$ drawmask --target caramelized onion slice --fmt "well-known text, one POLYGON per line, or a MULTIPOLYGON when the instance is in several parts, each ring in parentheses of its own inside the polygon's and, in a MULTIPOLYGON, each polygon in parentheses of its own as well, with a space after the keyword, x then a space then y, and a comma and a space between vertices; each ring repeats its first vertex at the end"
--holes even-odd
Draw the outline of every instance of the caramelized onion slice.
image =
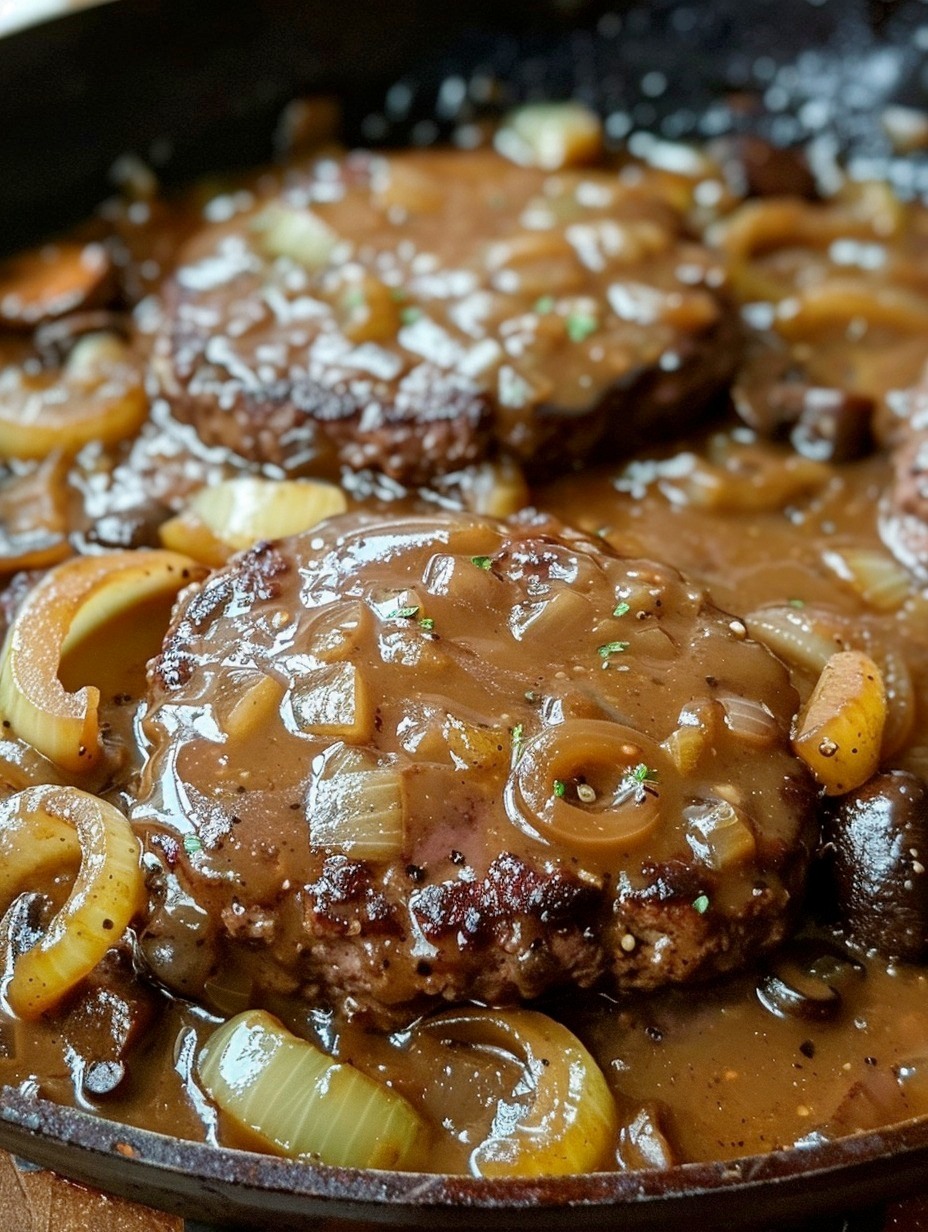
POLYGON ((570 720, 547 728, 527 743, 510 776, 505 795, 508 816, 515 824, 535 837, 575 851, 610 857, 640 846, 661 822, 661 785, 675 770, 666 750, 639 732, 605 720, 570 720))
POLYGON ((25 598, 9 630, 0 657, 0 714, 9 721, 13 731, 58 765, 74 773, 92 767, 101 755, 98 716, 100 691, 91 683, 69 693, 59 678, 63 658, 76 649, 81 641, 113 619, 160 598, 170 599, 203 572, 190 558, 168 551, 129 551, 68 560, 52 569, 25 598))
POLYGON ((469 1159, 474 1175, 488 1177, 528 1177, 592 1172, 606 1165, 616 1145, 618 1125, 614 1100, 601 1070, 579 1039, 558 1022, 536 1011, 463 1009, 439 1015, 415 1028, 449 1044, 516 1059, 519 1077, 513 1090, 502 1091, 488 1137, 476 1146, 469 1159))
POLYGON ((32 374, 13 367, 0 374, 0 457, 40 459, 59 449, 73 454, 89 442, 115 443, 137 432, 147 414, 148 404, 140 369, 125 343, 113 335, 91 334, 78 341, 61 370, 32 374))
POLYGON ((110 261, 104 248, 98 244, 62 243, 28 251, 11 258, 0 266, 0 323, 7 327, 30 330, 43 321, 58 318, 67 313, 99 301, 105 292, 110 272, 110 261))
POLYGON ((346 496, 337 485, 318 480, 277 481, 241 476, 199 490, 182 513, 162 525, 159 532, 164 547, 185 553, 211 567, 221 566, 233 552, 247 548, 261 540, 276 539, 310 529, 325 518, 344 512, 347 508, 346 496))
POLYGON ((348 1064, 336 1062, 321 1050, 287 1031, 278 1020, 263 1010, 249 1010, 227 1021, 209 1040, 199 1056, 198 1071, 206 1091, 227 1117, 262 1149, 284 1156, 346 1167, 409 1170, 424 1163, 429 1135, 427 1124, 404 1098, 348 1064))
POLYGON ((33 1019, 52 1007, 97 965, 143 905, 144 893, 140 846, 126 818, 111 805, 74 787, 46 785, 21 792, 0 803, 0 899, 6 907, 18 893, 33 886, 44 875, 65 869, 80 860, 80 867, 68 898, 39 942, 16 959, 7 990, 9 1005, 18 1016, 33 1019))
POLYGON ((827 662, 806 706, 799 717, 793 742, 794 752, 807 764, 827 795, 840 795, 859 787, 871 777, 878 767, 884 726, 886 721, 886 694, 879 667, 866 655, 856 650, 835 653, 827 662))

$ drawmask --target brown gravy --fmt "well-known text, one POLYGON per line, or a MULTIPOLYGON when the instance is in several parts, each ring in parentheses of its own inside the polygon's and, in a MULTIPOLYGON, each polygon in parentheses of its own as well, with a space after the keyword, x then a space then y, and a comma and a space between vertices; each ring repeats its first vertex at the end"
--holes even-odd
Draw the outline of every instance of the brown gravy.
MULTIPOLYGON (((848 460, 802 452, 728 414, 708 429, 693 421, 674 441, 639 450, 634 458, 603 462, 595 445, 586 470, 565 454, 564 473, 522 498, 628 557, 647 557, 680 569, 763 640, 773 608, 871 655, 886 679, 892 737, 880 768, 928 775, 928 627, 925 596, 916 577, 902 577, 903 593, 888 600, 857 567, 863 552, 894 568, 879 519, 896 476, 891 450, 906 428, 906 389, 918 383, 928 352, 921 314, 928 320, 928 214, 893 201, 877 186, 847 186, 835 202, 719 203, 718 217, 705 217, 693 182, 629 164, 622 172, 633 218, 644 201, 664 200, 672 222, 660 230, 660 259, 634 270, 663 287, 680 275, 665 249, 675 228, 709 244, 698 249, 698 283, 718 261, 750 337, 735 389, 756 383, 765 363, 800 389, 823 388, 869 401, 876 444, 848 460)), ((844 955, 824 984, 839 995, 818 1018, 770 997, 784 953, 753 960, 747 972, 680 990, 549 995, 539 1007, 571 1028, 590 1048, 614 1093, 622 1129, 610 1167, 661 1167, 688 1160, 726 1159, 928 1115, 928 1019, 924 966, 863 952, 815 899, 816 881, 802 927, 812 942, 844 955)), ((126 1123, 225 1145, 248 1144, 234 1124, 215 1109, 196 1075, 196 1056, 221 1017, 246 1007, 251 981, 226 968, 198 1004, 150 987, 131 973, 124 954, 105 965, 55 1011, 26 1024, 6 1009, 0 1017, 0 1079, 126 1123)), ((201 487, 258 465, 200 445, 157 404, 143 427, 108 446, 85 445, 61 474, 48 473, 31 532, 52 556, 30 555, 8 525, 2 528, 7 558, 40 569, 72 552, 157 543, 157 527, 201 487)), ((441 1048, 406 1023, 379 1030, 279 989, 263 999, 288 1027, 405 1095, 434 1125, 430 1169, 461 1173, 519 1075, 511 1057, 471 1059, 462 1071, 443 1070, 441 1048)), ((500 228, 499 196, 513 180, 519 214, 540 195, 568 227, 585 191, 599 224, 617 206, 602 196, 615 171, 525 178, 487 154, 468 164, 463 178, 481 185, 481 208, 452 234, 428 217, 437 179, 454 176, 455 155, 408 155, 398 162, 404 226, 418 193, 426 218, 417 243, 465 266, 487 218, 500 228), (487 167, 501 168, 491 190, 487 167)), ((127 810, 138 791, 137 773, 144 760, 144 664, 159 648, 166 612, 154 602, 130 635, 118 619, 104 625, 59 675, 73 691, 111 642, 119 658, 96 673, 110 757, 97 775, 79 780, 127 810)), ((554 399, 570 411, 585 403, 590 384, 608 386, 624 339, 571 339, 570 313, 537 303, 554 269, 574 288, 576 253, 560 234, 552 252, 534 252, 519 309, 533 344, 550 334, 554 355, 563 354, 532 406, 554 399)), ((197 206, 158 221, 161 204, 137 205, 116 213, 111 249, 125 300, 159 289, 149 263, 196 229, 197 206)), ((490 458, 470 472, 403 489, 393 476, 345 475, 351 505, 422 516, 440 503, 478 509, 490 458)), ((68 781, 68 775, 23 743, 8 720, 0 753, 4 795, 38 782, 68 781)), ((68 888, 62 875, 9 924, 7 958, 44 927, 68 888)), ((21 366, 23 321, 13 315, 1 340, 10 385, 39 379, 50 363, 40 349, 21 366)), ((146 366, 160 310, 152 299, 135 305, 135 352, 146 366)), ((3 478, 7 495, 36 479, 38 463, 8 461, 3 478)), ((373 251, 390 242, 359 198, 354 205, 373 251)), ((811 693, 818 674, 800 662, 789 664, 801 704, 811 693)), ((432 324, 453 328, 454 297, 436 293, 432 324)), ((4 598, 10 619, 33 578, 16 574, 4 598)), ((646 361, 636 328, 637 363, 652 363, 673 347, 661 333, 646 361)), ((82 311, 108 301, 95 272, 82 311)), ((344 290, 335 274, 327 305, 344 311, 344 290)), ((183 258, 217 242, 212 222, 183 258)), ((606 297, 612 269, 597 274, 596 294, 606 297)), ((394 333, 423 318, 400 318, 393 299, 394 333)), ((487 268, 505 272, 507 257, 496 252, 487 268)), ((270 474, 280 480, 288 464, 274 457, 270 474)), ((318 468, 332 472, 333 457, 323 450, 318 468)), ((378 263, 368 252, 362 282, 378 263)))

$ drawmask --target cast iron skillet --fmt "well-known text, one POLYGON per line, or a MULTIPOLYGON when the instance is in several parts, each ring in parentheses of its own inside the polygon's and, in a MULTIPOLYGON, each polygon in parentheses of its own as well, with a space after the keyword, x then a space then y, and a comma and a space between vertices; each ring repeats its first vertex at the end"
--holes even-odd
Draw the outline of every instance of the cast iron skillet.
MULTIPOLYGON (((13 249, 84 217, 109 190, 108 172, 116 157, 130 151, 151 162, 167 183, 265 160, 273 154, 275 125, 282 105, 298 94, 333 92, 344 101, 346 140, 397 143, 439 140, 472 109, 503 108, 527 97, 578 95, 600 108, 615 139, 651 132, 673 139, 710 137, 745 125, 783 143, 809 141, 822 167, 839 157, 859 172, 886 176, 902 194, 928 194, 928 156, 894 158, 878 118, 888 100, 925 107, 924 61, 928 42, 928 7, 916 0, 657 0, 650 4, 569 0, 444 0, 339 0, 118 0, 0 40, 0 249, 13 249), (441 83, 450 76, 465 81, 465 100, 450 108, 441 83)), ((312 1228, 323 1218, 421 1226, 562 1229, 578 1216, 588 1228, 666 1229, 685 1219, 706 1227, 775 1225, 872 1204, 928 1188, 928 1118, 852 1138, 720 1164, 687 1164, 667 1171, 511 1182, 340 1170, 182 1142, 53 1105, 28 1091, 0 1089, 0 1147, 94 1186, 192 1217, 265 1227, 312 1228)))

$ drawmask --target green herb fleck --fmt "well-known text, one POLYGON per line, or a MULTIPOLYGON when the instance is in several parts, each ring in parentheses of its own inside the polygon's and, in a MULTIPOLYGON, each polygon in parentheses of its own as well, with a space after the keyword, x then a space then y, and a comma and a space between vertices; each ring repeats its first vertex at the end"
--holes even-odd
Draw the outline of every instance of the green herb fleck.
POLYGON ((533 704, 538 701, 538 694, 533 690, 527 690, 524 694, 524 699, 533 704))
POLYGON ((434 618, 428 617, 421 617, 418 622, 421 628, 427 631, 431 631, 434 627, 434 618))
POLYGON ((398 618, 401 619, 410 619, 417 616, 420 609, 418 605, 411 605, 413 606, 399 607, 386 614, 388 619, 398 618))
POLYGON ((410 306, 401 310, 400 317, 402 324, 406 325, 410 325, 420 320, 423 314, 421 309, 414 306, 410 306))
POLYGON ((566 790, 566 785, 562 780, 556 779, 553 785, 553 793, 555 797, 560 798, 564 797, 566 790))
POLYGON ((622 653, 628 649, 629 643, 625 641, 612 641, 598 646, 598 653, 604 660, 615 654, 622 653))
POLYGON ((540 315, 545 315, 550 313, 554 310, 555 302, 554 297, 550 295, 544 295, 537 300, 534 306, 535 312, 540 315))
POLYGON ((805 605, 805 601, 799 598, 791 598, 787 601, 789 606, 796 609, 802 609, 805 605))
POLYGON ((343 305, 346 311, 352 312, 364 307, 366 302, 365 295, 363 289, 359 287, 348 288, 343 297, 343 305))
POLYGON ((621 617, 627 614, 630 610, 630 605, 626 602, 622 601, 614 609, 613 616, 617 617, 621 617))
POLYGON ((192 855, 202 850, 202 843, 199 837, 195 835, 186 835, 183 840, 183 846, 185 851, 188 855, 192 855))
POLYGON ((523 743, 523 735, 524 729, 522 723, 517 723, 511 730, 513 756, 515 760, 519 759, 521 755, 523 743))
POLYGON ((705 894, 701 894, 693 901, 692 905, 695 911, 701 915, 704 914, 708 910, 710 903, 709 897, 705 894))
POLYGON ((489 556, 471 556, 471 562, 478 568, 485 571, 491 570, 492 562, 492 558, 489 556))
POLYGON ((391 299, 395 302, 404 302, 407 298, 407 293, 403 287, 393 287, 390 292, 391 299))
POLYGON ((642 784, 650 782, 656 782, 658 778, 658 772, 648 766, 644 763, 639 763, 630 771, 630 775, 636 783, 642 784))
POLYGON ((568 336, 572 342, 579 343, 583 342, 599 329, 599 322, 597 318, 589 314, 581 312, 572 312, 565 318, 565 325, 568 336))

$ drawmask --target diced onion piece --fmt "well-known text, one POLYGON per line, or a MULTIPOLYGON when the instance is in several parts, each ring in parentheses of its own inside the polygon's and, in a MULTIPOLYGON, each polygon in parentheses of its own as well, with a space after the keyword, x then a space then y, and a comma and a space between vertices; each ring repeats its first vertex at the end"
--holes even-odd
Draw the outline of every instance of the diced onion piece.
POLYGON ((476 769, 487 774, 499 773, 508 770, 510 758, 511 735, 501 728, 480 726, 448 714, 442 726, 442 733, 455 763, 459 768, 476 769))
POLYGON ((400 305, 392 289, 379 280, 369 276, 365 276, 359 280, 348 283, 339 296, 337 302, 342 332, 356 344, 384 342, 395 338, 401 323, 400 305))
POLYGON ((222 723, 223 730, 230 739, 240 741, 247 739, 265 727, 278 708, 284 693, 284 687, 277 678, 264 675, 246 687, 234 702, 222 723))
POLYGON ((684 707, 680 714, 677 727, 662 743, 662 747, 669 753, 681 777, 693 774, 702 758, 714 745, 721 729, 723 714, 720 704, 711 698, 698 702, 691 703, 684 707))
POLYGON ((64 658, 76 652, 81 641, 117 617, 161 597, 169 599, 203 572, 189 558, 167 551, 129 551, 72 559, 56 566, 27 594, 8 632, 0 657, 0 711, 14 731, 57 765, 74 772, 90 768, 100 756, 98 713, 100 690, 92 683, 68 693, 58 676, 64 658))
POLYGON ((126 818, 111 805, 74 787, 42 786, 24 791, 0 803, 0 898, 7 907, 15 895, 34 885, 37 877, 76 864, 79 857, 80 866, 68 899, 38 943, 18 957, 6 993, 11 1007, 19 1017, 34 1018, 51 1008, 98 964, 145 902, 140 846, 126 818))
POLYGON ((566 639, 569 641, 592 628, 596 614, 589 599, 575 589, 565 586, 537 603, 516 608, 509 620, 513 637, 521 641, 532 639, 537 646, 566 639))
POLYGON ((84 306, 94 299, 106 282, 110 271, 110 262, 105 249, 99 244, 64 243, 46 246, 14 256, 0 266, 0 324, 14 328, 32 329, 42 321, 54 319, 84 306))
POLYGON ((641 1106, 621 1129, 617 1157, 626 1170, 656 1169, 664 1170, 673 1166, 679 1162, 678 1153, 674 1148, 665 1128, 660 1105, 647 1102, 641 1106))
POLYGON ((89 442, 115 443, 135 433, 146 417, 148 404, 139 367, 126 344, 112 335, 90 334, 78 341, 61 371, 33 374, 10 368, 0 376, 0 457, 40 459, 59 449, 73 454, 89 442))
POLYGON ((565 167, 581 165, 595 160, 602 151, 602 126, 599 117, 581 102, 529 103, 511 112, 497 132, 494 141, 498 152, 519 165, 536 167, 546 170, 558 170, 565 167))
POLYGON ((267 205, 250 225, 258 234, 259 246, 266 255, 272 258, 286 257, 311 270, 322 269, 327 265, 339 240, 338 234, 320 217, 307 208, 300 208, 277 201, 267 205))
POLYGON ((622 725, 600 720, 572 719, 546 729, 527 742, 510 775, 504 798, 510 820, 531 835, 569 850, 610 858, 641 846, 662 821, 661 785, 675 770, 665 750, 649 738, 622 725))
POLYGON ((319 664, 318 668, 290 687, 289 702, 294 724, 299 731, 315 735, 323 735, 356 743, 368 738, 373 731, 374 707, 366 679, 356 665, 350 662, 327 664, 319 664))
POLYGON ((827 795, 840 795, 859 787, 871 777, 879 765, 881 745, 886 716, 886 695, 880 671, 872 659, 858 651, 845 651, 833 655, 825 666, 809 700, 798 720, 793 743, 794 751, 810 768, 827 795))
POLYGON ((430 1134, 426 1123, 404 1098, 348 1064, 336 1062, 313 1045, 291 1034, 269 1013, 252 1009, 229 1020, 208 1040, 199 1057, 198 1072, 205 1089, 224 1114, 261 1148, 279 1155, 341 1167, 408 1170, 424 1163, 430 1134))
POLYGON ((341 662, 351 657, 361 646, 364 639, 372 630, 372 615, 369 607, 361 599, 346 599, 337 601, 317 610, 309 629, 308 646, 315 658, 327 663, 341 662))
POLYGON ((740 740, 757 748, 770 747, 778 741, 779 731, 776 720, 766 705, 758 700, 733 694, 726 694, 718 697, 724 712, 725 726, 740 740))
POLYGON ((311 844, 315 847, 336 850, 359 859, 388 860, 397 857, 404 849, 406 801, 404 780, 400 771, 391 765, 373 764, 361 751, 341 746, 332 746, 315 764, 308 811, 311 844))
POLYGON ((545 1015, 534 1011, 465 1009, 446 1013, 425 1022, 415 1029, 449 1043, 515 1058, 520 1075, 514 1089, 502 1091, 488 1137, 473 1150, 469 1161, 474 1175, 492 1178, 552 1176, 592 1172, 612 1162, 618 1127, 614 1100, 603 1074, 585 1047, 568 1029, 545 1015))
POLYGON ((688 826, 687 840, 694 853, 704 864, 718 871, 723 871, 751 860, 756 855, 756 838, 742 811, 736 806, 723 798, 689 806, 684 811, 688 826))
POLYGON ((871 607, 881 611, 896 611, 912 593, 912 583, 909 573, 884 550, 849 547, 827 550, 823 554, 823 560, 841 579, 849 583, 858 596, 871 607))
POLYGON ((241 476, 201 489, 191 500, 186 510, 160 528, 161 542, 175 550, 181 550, 213 567, 222 564, 232 553, 252 546, 258 541, 276 539, 308 530, 327 517, 345 512, 348 505, 343 491, 336 485, 317 480, 267 480, 255 477, 241 476))

